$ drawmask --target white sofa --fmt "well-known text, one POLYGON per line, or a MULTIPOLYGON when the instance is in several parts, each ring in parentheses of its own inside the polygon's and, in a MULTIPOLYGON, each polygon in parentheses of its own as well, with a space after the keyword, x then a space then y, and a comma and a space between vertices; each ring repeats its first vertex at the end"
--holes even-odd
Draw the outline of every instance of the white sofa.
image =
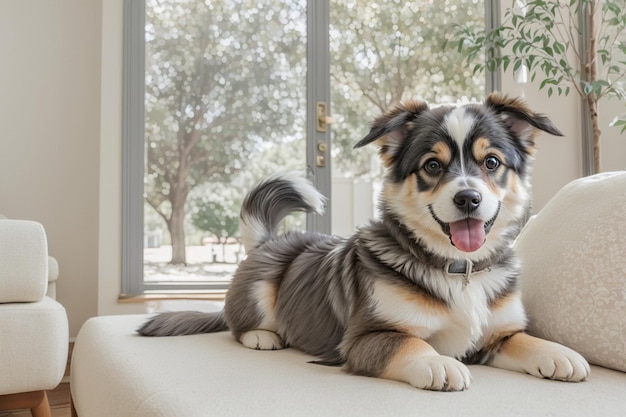
POLYGON ((52 297, 55 293, 54 284, 58 276, 58 265, 55 259, 48 256, 47 240, 43 226, 37 222, 0 218, 0 410, 16 408, 30 408, 34 417, 50 417, 50 412, 46 392, 56 387, 63 377, 67 361, 68 345, 68 323, 65 309, 52 297))
POLYGON ((581 180, 567 186, 527 225, 516 244, 525 266, 522 289, 530 318, 532 333, 567 344, 583 353, 593 364, 590 378, 584 383, 567 383, 538 379, 528 375, 481 366, 469 366, 473 379, 470 389, 456 394, 422 391, 400 382, 347 375, 339 369, 308 363, 312 358, 296 350, 256 351, 244 348, 227 333, 163 338, 142 338, 134 331, 149 316, 143 315, 92 318, 82 327, 75 344, 71 376, 71 388, 76 414, 80 417, 124 417, 282 416, 626 416, 626 207, 626 173, 613 173, 581 180))
MULTIPOLYGON (((56 287, 57 281, 59 277, 59 268, 58 261, 53 256, 46 255, 47 261, 47 277, 46 281, 47 283, 45 296, 56 300, 56 287)), ((0 220, 9 220, 6 216, 0 213, 0 220)))

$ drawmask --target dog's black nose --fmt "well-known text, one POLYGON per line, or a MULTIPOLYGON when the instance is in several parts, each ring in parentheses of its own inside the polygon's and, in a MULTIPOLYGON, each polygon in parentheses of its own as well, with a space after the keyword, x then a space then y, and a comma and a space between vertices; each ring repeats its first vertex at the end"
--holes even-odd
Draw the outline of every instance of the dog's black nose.
POLYGON ((455 195, 453 199, 455 204, 459 209, 469 213, 479 207, 482 200, 482 195, 475 190, 471 189, 467 189, 459 192, 455 195))

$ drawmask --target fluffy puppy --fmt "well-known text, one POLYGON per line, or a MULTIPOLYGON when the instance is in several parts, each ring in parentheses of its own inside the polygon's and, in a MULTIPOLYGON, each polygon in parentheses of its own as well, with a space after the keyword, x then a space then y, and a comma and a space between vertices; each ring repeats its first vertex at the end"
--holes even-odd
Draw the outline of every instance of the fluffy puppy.
POLYGON ((539 131, 562 135, 549 119, 530 110, 523 101, 492 93, 483 104, 431 107, 421 101, 410 101, 393 108, 373 122, 370 133, 356 144, 357 148, 374 142, 386 169, 380 204, 382 216, 348 238, 300 232, 278 233, 278 225, 285 216, 294 211, 321 212, 324 199, 309 182, 294 176, 275 176, 260 184, 247 195, 241 210, 241 229, 248 256, 239 266, 226 297, 224 312, 213 314, 186 312, 158 314, 137 331, 146 336, 182 335, 230 329, 234 337, 248 348, 265 350, 294 347, 319 358, 319 363, 341 365, 349 373, 402 381, 423 389, 457 391, 469 388, 471 377, 466 364, 483 364, 562 381, 584 381, 589 374, 589 366, 583 357, 565 346, 528 336, 518 281, 521 267, 511 247, 527 214, 530 202, 530 171, 535 149, 535 136, 539 131))

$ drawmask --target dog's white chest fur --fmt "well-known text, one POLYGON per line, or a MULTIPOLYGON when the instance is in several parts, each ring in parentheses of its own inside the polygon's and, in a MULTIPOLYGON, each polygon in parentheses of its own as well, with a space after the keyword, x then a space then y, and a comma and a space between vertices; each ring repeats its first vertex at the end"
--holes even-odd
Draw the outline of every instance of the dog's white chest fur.
POLYGON ((375 314, 380 318, 426 341, 441 354, 458 358, 463 357, 466 353, 479 344, 485 333, 490 331, 493 321, 493 315, 488 306, 487 295, 490 289, 486 287, 489 280, 477 280, 464 287, 461 279, 454 279, 449 280, 452 299, 449 307, 435 305, 431 302, 424 302, 425 298, 385 282, 376 282, 373 295, 375 314))
POLYGON ((490 314, 485 294, 481 285, 469 285, 463 288, 462 284, 460 289, 454 288, 452 292, 453 294, 453 304, 449 312, 449 316, 440 330, 434 333, 428 341, 440 354, 455 357, 462 357, 469 350, 473 348, 482 335, 489 322, 490 314))

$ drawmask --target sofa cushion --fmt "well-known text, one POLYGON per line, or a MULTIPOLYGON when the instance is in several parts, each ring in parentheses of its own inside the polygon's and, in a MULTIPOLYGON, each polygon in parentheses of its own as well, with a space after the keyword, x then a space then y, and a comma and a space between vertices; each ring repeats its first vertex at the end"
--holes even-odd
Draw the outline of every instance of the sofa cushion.
POLYGON ((46 234, 42 225, 32 221, 0 219, 0 303, 15 302, 33 302, 41 300, 46 293, 48 277, 48 251, 46 234))
POLYGON ((0 395, 51 389, 55 388, 63 377, 67 361, 68 343, 69 339, 67 315, 63 306, 49 297, 44 297, 41 301, 30 303, 12 303, 0 304, 0 395))
POLYGON ((509 417, 514 416, 603 416, 620 415, 624 408, 623 394, 626 390, 626 374, 593 366, 588 382, 568 383, 539 379, 529 375, 478 365, 469 366, 473 382, 468 391, 456 393, 445 393, 420 390, 401 382, 349 375, 337 367, 330 367, 308 363, 315 358, 293 349, 274 351, 258 351, 245 348, 228 332, 174 337, 141 337, 134 331, 150 316, 144 315, 108 316, 92 318, 83 325, 76 339, 71 365, 71 389, 74 405, 79 417, 104 417, 119 416, 150 417, 183 416, 188 417, 227 416, 340 416, 344 417, 453 416, 509 417))
POLYGON ((529 332, 537 336, 564 344, 578 351, 591 363, 626 372, 626 171, 594 175, 574 181, 563 188, 553 198, 526 226, 516 242, 517 251, 523 263, 522 284, 523 299, 529 318, 529 332))

